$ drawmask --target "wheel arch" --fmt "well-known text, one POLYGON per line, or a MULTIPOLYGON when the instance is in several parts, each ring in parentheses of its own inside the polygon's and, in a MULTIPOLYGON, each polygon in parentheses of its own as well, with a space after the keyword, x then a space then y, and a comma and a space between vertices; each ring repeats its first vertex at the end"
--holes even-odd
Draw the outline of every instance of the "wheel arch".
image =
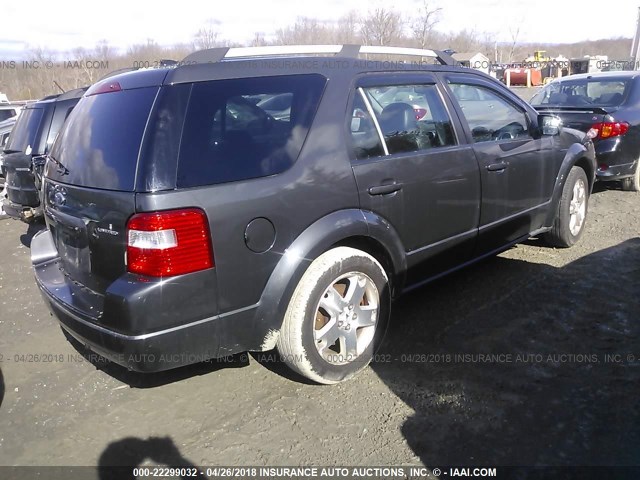
POLYGON ((348 246, 362 250, 376 258, 386 271, 392 285, 399 292, 406 269, 406 261, 402 244, 396 231, 385 220, 374 214, 357 209, 349 209, 334 212, 318 220, 305 229, 282 254, 281 258, 266 284, 254 317, 254 325, 257 334, 264 339, 260 350, 269 350, 275 347, 289 301, 305 271, 314 260, 329 249, 339 246, 348 246))
POLYGON ((593 144, 590 143, 586 146, 575 142, 568 150, 563 160, 557 175, 550 206, 545 225, 548 229, 552 226, 556 216, 563 189, 571 169, 575 166, 582 168, 585 172, 589 183, 589 191, 591 192, 595 182, 596 164, 593 144))

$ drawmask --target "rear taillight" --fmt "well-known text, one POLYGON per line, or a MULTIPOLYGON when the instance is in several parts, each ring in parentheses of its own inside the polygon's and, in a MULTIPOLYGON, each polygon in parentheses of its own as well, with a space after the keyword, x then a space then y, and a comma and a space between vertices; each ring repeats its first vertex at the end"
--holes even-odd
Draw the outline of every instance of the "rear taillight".
POLYGON ((127 226, 127 267, 129 272, 155 277, 164 277, 185 274, 210 268, 214 266, 213 254, 207 217, 202 210, 192 208, 185 209, 136 214, 129 219, 127 226))
POLYGON ((629 128, 629 124, 625 122, 601 122, 593 125, 588 133, 591 138, 597 138, 604 139, 623 135, 627 132, 629 128))

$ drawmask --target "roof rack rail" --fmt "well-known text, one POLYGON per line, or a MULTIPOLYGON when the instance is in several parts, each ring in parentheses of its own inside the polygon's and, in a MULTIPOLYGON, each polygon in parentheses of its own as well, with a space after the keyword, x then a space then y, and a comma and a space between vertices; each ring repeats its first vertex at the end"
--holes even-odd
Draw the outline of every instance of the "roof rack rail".
POLYGON ((208 49, 195 52, 185 57, 182 63, 190 64, 201 63, 216 63, 224 60, 257 57, 280 56, 294 56, 315 54, 334 55, 338 57, 355 58, 364 54, 378 54, 428 57, 436 59, 441 65, 457 65, 456 60, 448 54, 443 51, 404 47, 376 46, 344 45, 286 45, 281 46, 235 47, 229 48, 225 47, 208 49))

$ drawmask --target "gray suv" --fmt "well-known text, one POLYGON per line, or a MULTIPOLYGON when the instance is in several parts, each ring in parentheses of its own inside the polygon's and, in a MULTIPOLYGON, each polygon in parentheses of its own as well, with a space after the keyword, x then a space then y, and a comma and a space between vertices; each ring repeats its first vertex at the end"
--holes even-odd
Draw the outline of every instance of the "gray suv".
POLYGON ((37 282, 48 305, 66 331, 94 351, 135 371, 157 371, 246 351, 265 351, 277 347, 284 361, 299 373, 319 383, 336 383, 351 377, 370 362, 389 319, 392 299, 435 278, 540 234, 555 246, 570 247, 582 236, 595 169, 593 145, 583 133, 561 127, 557 117, 541 115, 495 80, 477 71, 455 66, 447 54, 426 50, 347 46, 217 49, 194 53, 177 66, 124 73, 92 85, 70 115, 47 159, 43 189, 46 229, 32 240, 32 258, 37 282), (441 63, 375 61, 359 57, 364 53, 415 55, 441 63), (291 102, 278 107, 277 117, 260 107, 273 97, 291 102))

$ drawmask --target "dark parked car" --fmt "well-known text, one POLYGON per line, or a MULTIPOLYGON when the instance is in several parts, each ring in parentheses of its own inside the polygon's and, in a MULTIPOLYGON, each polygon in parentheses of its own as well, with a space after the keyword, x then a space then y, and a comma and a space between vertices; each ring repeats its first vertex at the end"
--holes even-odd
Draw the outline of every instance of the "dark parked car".
POLYGON ((3 199, 3 209, 8 215, 28 222, 42 216, 42 209, 40 199, 39 173, 32 163, 34 159, 47 153, 51 147, 66 118, 87 89, 83 88, 66 92, 60 95, 53 95, 36 102, 26 105, 19 116, 4 147, 3 168, 5 172, 7 198, 3 199))
POLYGON ((622 189, 630 191, 640 191, 640 71, 617 71, 613 72, 574 75, 553 81, 532 98, 531 103, 539 112, 556 114, 561 118, 566 126, 588 132, 594 142, 598 167, 596 172, 598 180, 622 180, 622 189))
MULTIPOLYGON (((43 185, 47 228, 33 238, 31 249, 37 284, 65 330, 96 352, 135 371, 161 370, 245 351, 267 351, 277 346, 284 360, 298 372, 320 383, 335 383, 350 377, 368 364, 389 317, 391 299, 455 269, 501 251, 532 236, 543 235, 556 246, 570 247, 582 236, 595 169, 593 145, 583 132, 559 127, 559 118, 540 114, 498 82, 477 71, 448 65, 447 55, 421 50, 422 55, 440 58, 443 64, 390 69, 389 62, 360 61, 353 46, 341 50, 323 46, 324 56, 253 58, 251 54, 303 52, 311 47, 211 50, 192 54, 181 66, 126 73, 97 83, 88 90, 70 116, 50 154, 43 185), (257 106, 254 99, 262 95, 291 94, 291 114, 279 121, 257 106), (412 104, 375 99, 394 86, 415 92, 426 106, 419 120, 412 104), (460 87, 480 92, 470 100, 458 100, 460 87)), ((390 51, 364 46, 360 52, 390 51)))

